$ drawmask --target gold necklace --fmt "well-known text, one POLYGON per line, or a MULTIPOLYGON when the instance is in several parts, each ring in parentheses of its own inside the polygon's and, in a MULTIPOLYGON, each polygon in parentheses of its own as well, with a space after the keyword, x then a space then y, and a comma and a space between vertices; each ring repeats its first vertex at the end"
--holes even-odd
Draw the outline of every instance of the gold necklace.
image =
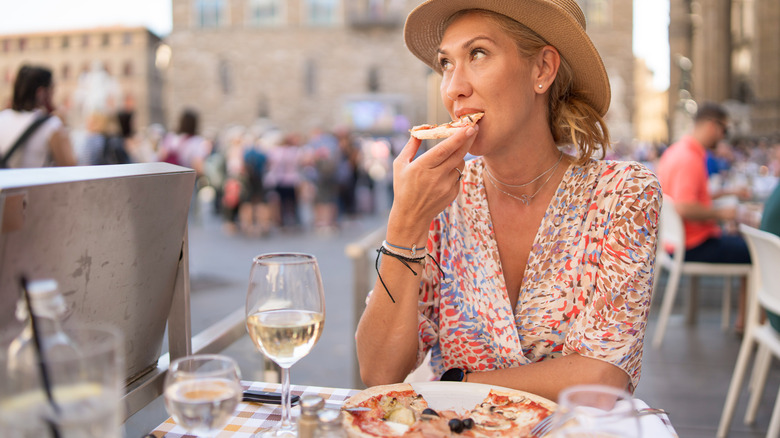
MULTIPOLYGON (((545 185, 547 184, 554 174, 553 170, 557 168, 563 156, 562 151, 558 160, 553 167, 541 174, 543 175, 546 173, 550 172, 550 174, 545 180, 539 188, 531 195, 524 194, 519 196, 514 195, 505 191, 498 187, 496 181, 500 183, 488 170, 488 178, 494 187, 500 192, 521 202, 527 206, 540 192, 545 185)), ((540 179, 538 177, 530 182, 540 179)), ((487 165, 485 165, 485 169, 487 170, 487 165)))

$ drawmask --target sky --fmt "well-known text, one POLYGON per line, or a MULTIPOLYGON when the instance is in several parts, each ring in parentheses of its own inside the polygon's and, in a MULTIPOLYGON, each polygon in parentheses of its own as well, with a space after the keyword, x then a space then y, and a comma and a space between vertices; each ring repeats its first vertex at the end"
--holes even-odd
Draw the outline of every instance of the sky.
MULTIPOLYGON (((0 34, 96 27, 116 24, 129 25, 143 25, 163 37, 171 31, 171 0, 3 0, 2 11, 0 15, 0 34)), ((634 0, 634 52, 636 56, 645 59, 650 69, 655 72, 654 87, 661 90, 668 88, 669 52, 667 39, 668 33, 668 22, 669 0, 634 0)))

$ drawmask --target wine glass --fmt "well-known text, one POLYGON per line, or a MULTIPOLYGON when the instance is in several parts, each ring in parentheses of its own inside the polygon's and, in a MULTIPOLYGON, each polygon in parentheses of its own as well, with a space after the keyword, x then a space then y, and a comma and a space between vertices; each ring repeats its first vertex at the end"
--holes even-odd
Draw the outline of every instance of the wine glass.
POLYGON ((559 438, 581 437, 592 438, 610 438, 614 437, 631 438, 641 438, 639 419, 634 401, 631 395, 625 391, 617 388, 603 385, 579 385, 568 388, 561 392, 558 402, 558 408, 553 415, 550 437, 559 438))
POLYGON ((194 435, 210 437, 214 436, 226 426, 240 401, 242 393, 240 382, 240 371, 234 359, 220 355, 195 355, 177 359, 171 365, 166 376, 165 383, 164 397, 166 408, 178 425, 194 435))
POLYGON ((257 256, 253 260, 246 303, 247 328, 254 345, 282 369, 282 403, 283 411, 281 424, 275 429, 266 432, 261 436, 295 436, 296 428, 290 417, 290 385, 289 368, 300 359, 308 354, 320 337, 324 324, 325 314, 324 291, 317 259, 313 255, 294 253, 277 253, 257 256))

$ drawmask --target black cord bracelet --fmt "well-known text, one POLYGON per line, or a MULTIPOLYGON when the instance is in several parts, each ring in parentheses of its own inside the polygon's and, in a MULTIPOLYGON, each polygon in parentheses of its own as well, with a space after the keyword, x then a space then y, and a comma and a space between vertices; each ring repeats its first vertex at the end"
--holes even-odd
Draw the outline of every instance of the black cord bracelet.
POLYGON ((416 258, 405 257, 399 254, 390 251, 383 246, 376 250, 377 252, 377 256, 375 262, 375 268, 379 279, 386 291, 392 302, 395 303, 395 301, 379 272, 379 259, 381 254, 387 255, 400 261, 416 276, 418 275, 408 263, 415 263, 424 264, 425 258, 427 255, 435 264, 441 273, 441 268, 437 261, 429 253, 425 256, 416 258))

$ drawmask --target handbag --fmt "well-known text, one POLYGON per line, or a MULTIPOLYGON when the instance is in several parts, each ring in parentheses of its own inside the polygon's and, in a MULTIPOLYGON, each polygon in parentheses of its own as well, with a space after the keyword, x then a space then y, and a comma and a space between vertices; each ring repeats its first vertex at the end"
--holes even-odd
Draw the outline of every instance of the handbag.
POLYGON ((37 129, 40 126, 51 117, 51 114, 44 114, 35 119, 17 139, 5 155, 0 160, 0 168, 8 168, 7 162, 11 157, 28 139, 37 129))

